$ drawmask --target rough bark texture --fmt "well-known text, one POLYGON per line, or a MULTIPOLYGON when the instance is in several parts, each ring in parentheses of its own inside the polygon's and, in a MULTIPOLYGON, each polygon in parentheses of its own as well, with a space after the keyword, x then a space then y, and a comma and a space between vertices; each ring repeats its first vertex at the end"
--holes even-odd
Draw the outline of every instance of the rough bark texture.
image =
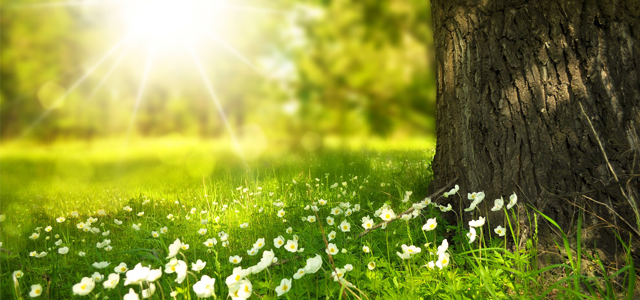
POLYGON ((432 0, 437 70, 437 148, 434 164, 435 188, 458 176, 465 207, 469 205, 465 193, 484 190, 486 194, 485 205, 492 206, 494 199, 516 192, 521 202, 530 204, 552 217, 566 229, 571 229, 577 218, 572 203, 600 216, 587 218, 585 226, 596 240, 605 236, 615 239, 611 232, 594 230, 605 224, 621 226, 629 232, 638 229, 632 202, 639 202, 640 172, 640 0, 610 0, 566 1, 560 0, 514 1, 432 0), (610 206, 632 226, 617 217, 605 206, 610 206))

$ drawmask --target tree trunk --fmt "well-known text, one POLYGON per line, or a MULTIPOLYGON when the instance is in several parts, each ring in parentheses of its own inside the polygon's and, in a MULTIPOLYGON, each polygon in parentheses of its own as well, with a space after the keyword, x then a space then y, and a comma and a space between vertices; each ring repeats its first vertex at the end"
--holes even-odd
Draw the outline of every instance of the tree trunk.
POLYGON ((616 225, 637 236, 638 226, 637 212, 640 192, 640 0, 594 0, 584 1, 554 0, 524 1, 508 0, 496 1, 432 0, 437 72, 437 147, 433 167, 435 176, 433 185, 437 188, 458 175, 463 207, 468 207, 467 192, 485 191, 484 209, 493 205, 493 200, 517 192, 520 202, 532 205, 554 219, 566 230, 570 230, 577 219, 574 211, 577 206, 596 215, 584 220, 591 242, 605 238, 616 240, 611 231, 592 230, 606 225, 616 225))

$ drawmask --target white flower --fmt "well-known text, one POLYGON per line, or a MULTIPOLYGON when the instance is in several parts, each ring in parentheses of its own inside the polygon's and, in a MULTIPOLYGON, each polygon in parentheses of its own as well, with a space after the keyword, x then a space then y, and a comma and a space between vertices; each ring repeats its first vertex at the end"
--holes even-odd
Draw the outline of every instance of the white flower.
POLYGON ((259 251, 259 249, 253 248, 249 250, 247 250, 247 252, 249 256, 253 256, 257 254, 259 251))
POLYGON ((240 228, 247 228, 249 224, 247 223, 242 223, 241 225, 240 223, 240 228))
POLYGON ((98 269, 102 269, 105 268, 110 265, 110 262, 103 261, 101 262, 96 262, 92 264, 92 266, 98 269))
POLYGON ((506 229, 499 225, 500 226, 497 226, 494 230, 494 232, 500 236, 504 236, 506 233, 506 229))
POLYGON ((316 221, 316 217, 311 215, 307 217, 306 220, 311 223, 315 222, 316 221))
POLYGON ((401 247, 404 253, 409 253, 407 254, 413 255, 417 254, 421 252, 421 248, 414 246, 415 245, 408 246, 404 244, 400 246, 401 247))
POLYGON ((437 223, 435 218, 432 218, 428 219, 426 224, 424 226, 423 224, 422 230, 426 231, 430 231, 435 229, 437 227, 437 223))
POLYGON ((69 249, 68 247, 61 247, 63 248, 59 248, 58 251, 59 254, 63 254, 63 255, 68 253, 69 249))
POLYGON ((217 240, 215 238, 211 238, 207 240, 203 243, 205 246, 210 248, 217 244, 217 240))
POLYGON ((478 220, 473 220, 468 223, 470 227, 480 227, 484 225, 485 223, 485 218, 480 216, 478 220))
POLYGON ((164 234, 168 232, 168 228, 166 226, 160 229, 160 233, 164 234))
POLYGON ((275 290, 277 294, 277 296, 280 296, 286 293, 290 290, 291 286, 291 279, 285 279, 287 278, 283 279, 282 278, 280 285, 275 288, 275 290))
POLYGON ((285 213, 286 212, 282 209, 281 209, 277 212, 277 216, 281 218, 284 217, 285 213))
POLYGON ((335 231, 331 231, 327 236, 329 242, 330 241, 332 240, 335 239, 336 235, 336 232, 335 231))
POLYGON ((441 255, 440 253, 438 260, 435 264, 438 268, 442 269, 448 265, 450 260, 449 258, 449 254, 447 253, 442 253, 441 255))
POLYGON ((131 212, 132 210, 133 209, 129 206, 125 206, 123 209, 124 211, 131 212))
POLYGON ((297 252, 298 250, 298 244, 297 240, 288 240, 285 246, 285 249, 291 252, 297 252))
POLYGON ((150 297, 155 293, 156 289, 155 284, 151 283, 149 283, 149 288, 147 289, 142 290, 142 294, 141 292, 143 299, 151 298, 150 297))
POLYGON ((447 212, 452 210, 452 208, 451 204, 448 204, 446 207, 441 205, 438 205, 438 208, 443 212, 447 212))
POLYGON ((307 263, 305 267, 304 268, 304 272, 307 273, 311 274, 315 273, 321 268, 322 264, 322 259, 320 255, 316 254, 316 256, 312 258, 307 259, 307 263))
POLYGON ((139 300, 139 296, 137 294, 134 290, 135 289, 130 288, 129 293, 125 294, 125 297, 124 295, 123 300, 139 300))
POLYGON ((123 222, 117 219, 114 219, 114 223, 117 225, 121 225, 123 222))
POLYGON ((332 243, 329 243, 327 249, 325 250, 327 254, 332 255, 334 255, 338 253, 338 249, 336 245, 332 243))
POLYGON ((335 222, 334 218, 333 218, 330 216, 329 216, 325 219, 327 220, 327 224, 331 226, 331 225, 335 224, 335 222))
POLYGON ((88 294, 92 291, 95 286, 95 283, 93 279, 88 277, 83 277, 80 283, 75 284, 72 288, 73 294, 83 296, 88 294))
POLYGON ((395 218, 396 216, 392 209, 387 208, 382 210, 379 216, 382 220, 387 221, 389 221, 395 218))
POLYGON ((176 256, 183 245, 179 238, 178 238, 170 245, 169 246, 169 255, 165 258, 168 259, 172 258, 176 256))
POLYGON ((61 217, 56 218, 56 220, 58 223, 62 223, 66 220, 65 217, 61 216, 61 217))
POLYGON ((24 273, 20 270, 16 270, 18 271, 14 271, 12 275, 14 279, 19 279, 24 276, 24 273))
POLYGON ((140 229, 140 224, 132 224, 132 228, 137 231, 141 230, 140 229))
POLYGON ((192 267, 191 269, 196 272, 198 272, 202 270, 206 265, 206 262, 201 261, 203 260, 198 259, 196 263, 192 263, 192 267))
POLYGON ((118 274, 112 273, 110 275, 109 273, 108 279, 104 282, 103 283, 104 288, 107 289, 111 289, 115 288, 118 284, 120 280, 120 276, 118 274))
POLYGON ((96 282, 100 282, 104 279, 104 275, 103 275, 98 272, 94 272, 92 275, 92 279, 96 282))
POLYGON ((371 229, 375 224, 373 220, 368 216, 366 216, 362 218, 362 227, 365 229, 371 229))
POLYGON ((282 247, 283 244, 284 246, 284 237, 282 236, 278 236, 278 237, 274 239, 274 244, 276 248, 278 248, 282 247))
POLYGON ((404 260, 406 260, 410 258, 411 256, 410 254, 405 252, 401 253, 400 252, 396 252, 399 257, 404 260))
POLYGON ((339 215, 344 211, 339 207, 335 207, 331 209, 331 214, 334 215, 339 215))
POLYGON ((33 240, 34 240, 38 239, 40 234, 39 233, 35 233, 35 231, 29 238, 33 240))
POLYGON ((289 227, 285 230, 287 234, 291 234, 293 231, 292 232, 292 227, 289 227))
POLYGON ((260 238, 254 243, 253 248, 258 249, 260 249, 264 247, 265 243, 265 239, 264 238, 260 238))
POLYGON ((514 193, 510 196, 508 206, 507 204, 507 209, 511 209, 517 202, 517 196, 514 191, 514 193))
POLYGON ((193 286, 193 290, 196 294, 197 297, 202 298, 207 298, 211 297, 214 293, 215 283, 215 278, 211 278, 207 275, 203 275, 200 281, 196 282, 193 286))
POLYGON ((477 235, 476 232, 475 228, 471 227, 469 233, 467 233, 467 237, 470 239, 469 242, 470 243, 472 243, 475 239, 477 235))
POLYGON ((43 251, 39 253, 39 255, 38 253, 36 257, 38 258, 42 258, 46 256, 47 254, 47 252, 43 251))
POLYGON ((365 245, 365 246, 362 247, 363 252, 366 253, 370 253, 370 249, 369 247, 365 245))
POLYGON ((108 230, 102 233, 103 236, 108 236, 110 234, 110 230, 108 230))
POLYGON ((304 268, 300 268, 300 270, 299 268, 293 276, 293 279, 297 279, 295 280, 302 278, 305 274, 304 268))
POLYGON ((51 226, 47 226, 45 229, 46 232, 51 232, 52 228, 51 226))
POLYGON ((126 279, 124 283, 125 286, 132 284, 133 285, 137 285, 141 283, 146 280, 148 276, 150 271, 150 267, 143 267, 139 262, 134 268, 133 270, 130 270, 126 272, 126 279))
POLYGON ((39 297, 42 293, 42 287, 40 284, 36 284, 31 286, 31 290, 29 294, 30 297, 32 298, 39 297))
POLYGON ((85 257, 86 253, 82 251, 79 251, 78 254, 80 257, 85 257))
POLYGON ((501 210, 504 204, 504 200, 501 198, 499 199, 495 199, 493 208, 490 210, 495 211, 501 210))
POLYGON ((353 269, 353 265, 351 264, 346 264, 344 267, 344 269, 348 272, 352 271, 353 269))
POLYGON ((203 235, 207 233, 207 229, 203 228, 202 228, 198 230, 198 233, 201 235, 203 235))
POLYGON ((445 239, 441 242, 443 243, 437 248, 437 255, 441 255, 445 253, 448 249, 449 246, 448 243, 447 239, 445 239))
POLYGON ((367 266, 369 270, 374 270, 376 266, 376 263, 372 261, 373 262, 369 262, 367 266))
POLYGON ((176 266, 175 267, 175 272, 177 275, 177 277, 175 281, 176 282, 179 284, 180 284, 186 279, 188 268, 187 263, 181 260, 176 261, 178 262, 176 266))
POLYGON ((449 191, 444 193, 443 196, 446 198, 457 193, 459 189, 459 186, 456 184, 454 188, 449 191))
POLYGON ((126 264, 127 263, 121 262, 119 265, 114 268, 114 272, 121 274, 125 273, 128 269, 128 268, 126 264))
POLYGON ((232 274, 226 278, 225 282, 229 288, 230 288, 237 285, 244 277, 250 274, 250 270, 248 269, 242 269, 242 267, 235 267, 232 274))
POLYGON ((241 257, 237 255, 235 256, 230 256, 229 258, 229 262, 233 264, 238 264, 242 261, 242 257, 241 257))
POLYGON ((340 225, 340 229, 344 232, 349 232, 350 230, 351 225, 345 220, 343 220, 340 225))
POLYGON ((148 274, 146 278, 147 283, 148 282, 152 282, 156 280, 161 277, 162 273, 162 269, 160 268, 156 269, 151 269, 148 274))

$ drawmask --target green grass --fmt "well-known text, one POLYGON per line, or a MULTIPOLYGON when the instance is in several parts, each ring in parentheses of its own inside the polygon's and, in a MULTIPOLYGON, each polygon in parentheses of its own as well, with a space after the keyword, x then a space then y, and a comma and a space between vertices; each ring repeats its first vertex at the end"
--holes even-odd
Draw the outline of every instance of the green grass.
MULTIPOLYGON (((425 190, 432 176, 430 167, 433 151, 388 149, 366 150, 327 150, 315 154, 265 153, 258 159, 243 161, 219 141, 154 140, 131 144, 126 151, 116 142, 73 143, 44 146, 21 144, 4 144, 1 152, 0 211, 7 217, 1 224, 0 299, 27 299, 33 284, 43 285, 42 298, 57 299, 75 298, 72 291, 74 285, 97 272, 107 278, 122 261, 132 270, 137 263, 164 271, 154 283, 157 288, 152 299, 168 299, 197 298, 192 286, 205 275, 215 278, 215 297, 227 298, 230 289, 225 282, 238 266, 246 269, 259 263, 265 250, 273 250, 277 261, 264 271, 246 276, 252 285, 253 298, 274 299, 281 279, 289 279, 318 253, 324 262, 318 272, 292 280, 291 290, 280 297, 291 299, 430 299, 545 298, 633 298, 635 272, 629 255, 629 266, 615 272, 607 271, 598 257, 589 257, 602 268, 601 275, 588 277, 580 272, 580 258, 588 256, 564 237, 568 263, 537 268, 535 243, 529 241, 524 249, 514 250, 512 243, 519 244, 520 224, 512 208, 490 213, 503 214, 508 236, 500 238, 488 224, 482 225, 473 244, 466 237, 470 227, 463 223, 447 224, 442 211, 430 204, 409 221, 397 220, 360 238, 362 217, 370 216, 376 224, 383 221, 373 213, 386 204, 398 215, 426 196, 425 190), (165 273, 169 245, 178 239, 190 246, 175 257, 187 263, 190 272, 182 283, 175 282, 176 274, 165 273), (440 258, 434 254, 446 237, 449 244, 450 263, 442 269, 426 266, 440 258), (296 254, 274 246, 273 239, 281 235, 287 241, 297 237, 302 252, 296 254), (334 268, 342 269, 349 264, 354 268, 343 277, 356 287, 347 287, 332 279, 334 268), (362 207, 349 216, 329 214, 341 202, 362 207), (337 231, 332 241, 341 251, 330 258, 325 252, 325 239, 330 231, 337 231), (404 261, 397 254, 403 244, 420 247, 420 253, 404 261), (100 228, 100 233, 83 232, 76 226, 91 216, 98 219, 91 227, 100 228), (254 257, 246 253, 259 238, 265 238, 266 245, 254 257), (422 231, 428 218, 436 218, 438 225, 434 231, 422 231), (191 271, 191 265, 199 259, 207 263, 201 272, 191 271), (318 207, 316 223, 301 220, 317 214, 310 207, 315 202, 318 207), (343 232, 337 227, 345 219, 351 224, 350 232, 343 232), (219 241, 210 249, 202 243, 213 236, 219 241), (232 255, 242 256, 242 262, 235 266, 228 261, 232 255), (91 264, 103 261, 111 262, 106 269, 97 269, 91 264), (223 246, 218 234, 221 230, 228 234, 228 244, 223 246), (110 240, 111 251, 95 246, 106 239, 110 240), (166 226, 169 231, 154 238, 151 233, 166 226), (42 258, 30 257, 32 251, 48 253, 42 258), (11 278, 17 269, 25 273, 19 280, 11 278), (67 255, 56 252, 62 247, 69 247, 67 255), (327 216, 335 217, 335 225, 327 224, 327 216), (408 191, 414 192, 406 203, 402 201, 408 191), (276 216, 280 208, 286 212, 283 218, 276 216), (626 289, 617 287, 615 282, 624 282, 626 289), (40 234, 36 240, 28 238, 35 232, 40 234), (67 220, 59 224, 55 219, 62 216, 67 220), (328 200, 326 205, 317 204, 318 199, 328 200), (372 249, 368 254, 363 251, 363 245, 372 249), (197 233, 202 227, 208 231, 203 235, 197 233), (123 221, 121 225, 114 224, 114 218, 123 221), (373 262, 376 266, 371 271, 367 265, 373 262), (140 224, 140 230, 133 229, 133 224, 140 224), (248 228, 240 228, 241 223, 248 223, 248 228), (273 205, 280 200, 285 207, 273 205), (550 278, 553 284, 542 284, 550 278)), ((122 273, 116 289, 105 289, 99 281, 90 295, 100 298, 121 299, 131 288, 139 294, 146 284, 124 286, 126 275, 122 273)), ((433 200, 445 205, 454 201, 439 196, 433 200)))

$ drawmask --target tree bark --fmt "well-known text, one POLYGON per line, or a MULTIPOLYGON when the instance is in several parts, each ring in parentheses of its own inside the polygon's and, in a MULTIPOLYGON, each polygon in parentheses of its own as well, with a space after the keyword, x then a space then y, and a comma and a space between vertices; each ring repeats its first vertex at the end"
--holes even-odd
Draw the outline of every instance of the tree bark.
POLYGON ((493 205, 493 199, 516 193, 522 203, 530 204, 551 217, 567 231, 576 222, 575 207, 580 207, 596 215, 584 220, 592 238, 615 237, 610 231, 592 230, 606 224, 621 227, 630 233, 638 231, 637 212, 640 192, 640 1, 610 0, 469 1, 465 0, 431 0, 436 53, 437 103, 437 147, 433 165, 434 179, 433 186, 438 187, 458 175, 463 207, 468 207, 467 192, 485 191, 484 209, 493 205))

